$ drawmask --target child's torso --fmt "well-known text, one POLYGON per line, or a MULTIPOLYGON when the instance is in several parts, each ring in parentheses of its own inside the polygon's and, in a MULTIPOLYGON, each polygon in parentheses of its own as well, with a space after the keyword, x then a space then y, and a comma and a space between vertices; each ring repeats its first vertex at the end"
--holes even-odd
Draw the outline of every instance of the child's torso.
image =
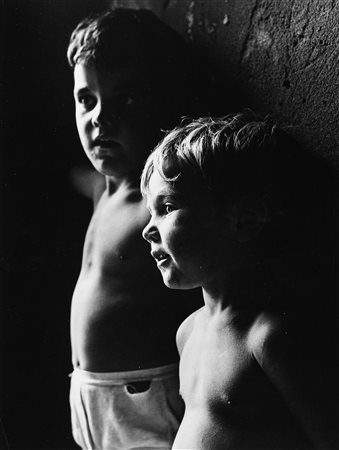
POLYGON ((123 371, 163 365, 173 362, 177 359, 175 344, 175 336, 176 328, 184 318, 184 314, 178 307, 175 292, 168 289, 163 285, 161 276, 150 254, 150 247, 143 239, 140 233, 150 218, 144 203, 137 191, 120 190, 110 196, 104 193, 94 213, 86 235, 81 272, 73 295, 71 319, 71 332, 73 359, 73 364, 85 370, 98 371, 123 371))
POLYGON ((242 327, 235 326, 230 323, 209 324, 200 318, 204 315, 198 313, 193 329, 183 348, 180 365, 180 390, 186 405, 185 415, 175 441, 174 448, 191 448, 205 450, 216 450, 220 449, 237 450, 259 449, 264 450, 296 448, 309 449, 309 444, 300 433, 294 421, 277 392, 264 373, 250 351, 249 324, 242 327))

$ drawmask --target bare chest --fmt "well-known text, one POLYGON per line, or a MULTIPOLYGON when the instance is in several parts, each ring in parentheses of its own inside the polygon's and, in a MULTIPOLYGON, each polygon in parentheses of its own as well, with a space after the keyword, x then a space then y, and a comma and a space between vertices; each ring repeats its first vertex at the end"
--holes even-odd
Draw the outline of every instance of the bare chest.
POLYGON ((227 329, 222 332, 213 330, 205 333, 193 331, 183 350, 180 365, 180 390, 187 407, 193 410, 208 410, 222 417, 226 415, 241 418, 245 417, 249 420, 255 418, 259 410, 259 415, 266 414, 263 409, 257 407, 259 403, 269 405, 273 399, 270 386, 260 368, 248 349, 246 333, 240 334, 231 329, 227 329))
POLYGON ((145 207, 143 200, 133 201, 129 200, 128 197, 117 194, 107 198, 102 198, 97 207, 90 223, 87 233, 84 247, 83 260, 83 269, 89 269, 93 266, 101 270, 100 271, 123 267, 141 260, 151 261, 148 249, 147 244, 143 239, 141 234, 149 219, 149 215, 145 207))

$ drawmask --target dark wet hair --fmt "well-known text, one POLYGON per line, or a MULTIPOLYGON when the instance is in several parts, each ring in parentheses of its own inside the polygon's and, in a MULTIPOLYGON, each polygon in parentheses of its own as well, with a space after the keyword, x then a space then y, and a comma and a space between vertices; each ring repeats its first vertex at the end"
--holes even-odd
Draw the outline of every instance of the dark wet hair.
POLYGON ((122 67, 130 67, 135 71, 139 67, 145 69, 149 75, 151 84, 158 87, 169 97, 175 99, 183 105, 177 106, 181 116, 186 115, 207 114, 212 108, 212 93, 214 82, 214 77, 207 65, 201 60, 192 46, 188 43, 176 32, 156 16, 153 12, 143 9, 117 8, 87 17, 81 21, 72 33, 67 52, 67 59, 72 69, 79 63, 91 63, 101 70, 114 71, 122 67))
POLYGON ((108 67, 135 61, 140 63, 165 64, 171 65, 175 59, 182 58, 184 43, 180 36, 148 10, 138 10, 123 8, 119 8, 88 17, 81 21, 72 33, 67 53, 69 63, 72 68, 78 63, 91 61, 99 65, 104 65, 108 67))

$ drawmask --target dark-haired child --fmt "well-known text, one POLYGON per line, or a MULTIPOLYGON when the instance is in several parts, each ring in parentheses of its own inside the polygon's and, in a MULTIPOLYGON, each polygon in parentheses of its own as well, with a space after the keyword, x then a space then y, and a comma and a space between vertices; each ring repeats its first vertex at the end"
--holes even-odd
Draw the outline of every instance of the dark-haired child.
POLYGON ((141 233, 150 218, 139 189, 140 176, 146 157, 160 138, 162 129, 173 127, 182 115, 191 114, 200 100, 188 94, 194 87, 192 66, 186 46, 178 35, 147 10, 116 9, 82 21, 72 34, 68 50, 68 60, 74 71, 74 93, 77 127, 83 148, 95 169, 105 177, 105 184, 98 198, 85 240, 81 271, 72 300, 71 323, 73 369, 70 397, 74 438, 82 448, 103 450, 145 448, 170 449, 183 413, 183 405, 178 392, 178 357, 175 341, 176 328, 201 302, 199 293, 179 295, 164 287, 141 233))
POLYGON ((202 288, 205 305, 186 319, 177 332, 177 343, 180 354, 180 391, 185 403, 185 414, 173 445, 174 449, 225 450, 251 450, 338 449, 338 369, 337 310, 333 305, 333 290, 329 289, 327 268, 329 243, 332 237, 328 186, 333 173, 327 164, 300 147, 297 141, 267 120, 258 120, 251 112, 218 119, 199 119, 171 131, 148 158, 142 177, 142 190, 151 214, 151 220, 143 232, 167 287, 174 289, 202 288))

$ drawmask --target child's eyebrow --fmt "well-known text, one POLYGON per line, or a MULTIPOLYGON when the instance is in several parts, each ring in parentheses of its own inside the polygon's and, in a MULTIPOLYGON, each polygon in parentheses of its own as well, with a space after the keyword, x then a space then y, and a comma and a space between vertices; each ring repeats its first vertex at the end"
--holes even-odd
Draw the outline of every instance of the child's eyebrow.
POLYGON ((167 201, 182 202, 182 197, 179 193, 171 191, 167 192, 162 194, 159 194, 155 199, 155 203, 154 201, 155 206, 161 205, 167 201))
POLYGON ((167 197, 167 199, 172 195, 170 194, 158 194, 154 197, 153 201, 149 199, 148 199, 146 204, 146 208, 150 211, 152 207, 150 206, 152 205, 156 207, 164 202, 167 197))
POLYGON ((152 216, 152 211, 156 211, 164 205, 167 201, 175 202, 179 205, 184 205, 185 203, 183 196, 177 192, 169 191, 170 192, 161 193, 155 197, 153 201, 148 200, 146 204, 146 208, 152 216))
POLYGON ((91 90, 86 86, 87 87, 83 87, 78 89, 74 89, 73 94, 74 92, 74 96, 75 96, 87 93, 91 90))

